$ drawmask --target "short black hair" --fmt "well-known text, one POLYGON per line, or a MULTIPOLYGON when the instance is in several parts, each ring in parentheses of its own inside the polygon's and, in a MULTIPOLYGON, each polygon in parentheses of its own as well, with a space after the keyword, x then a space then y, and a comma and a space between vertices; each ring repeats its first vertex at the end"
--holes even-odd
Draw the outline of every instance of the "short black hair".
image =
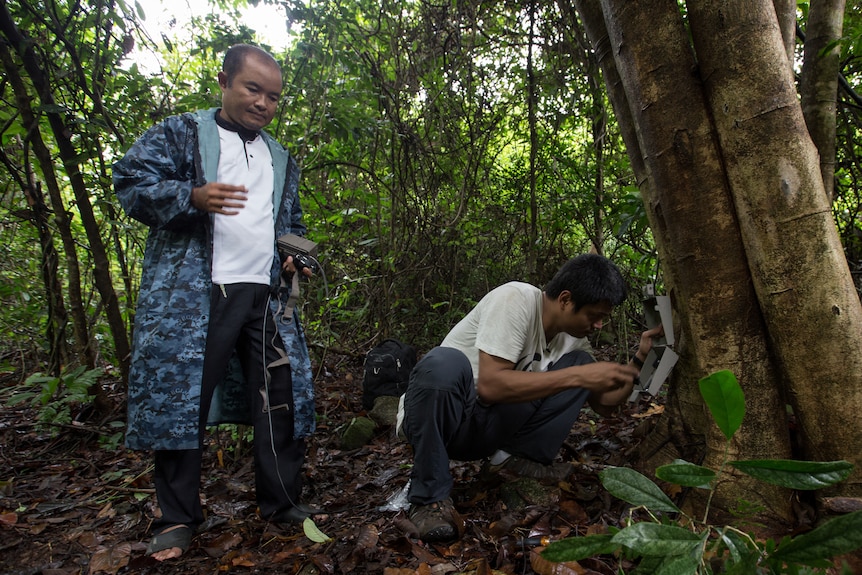
POLYGON ((544 291, 549 298, 556 299, 564 291, 569 291, 572 295, 576 310, 588 305, 606 302, 616 307, 625 301, 628 291, 623 277, 617 266, 606 257, 595 254, 582 254, 567 261, 557 272, 545 287, 544 291))
POLYGON ((256 46, 248 44, 237 44, 230 47, 225 54, 222 69, 227 78, 227 84, 230 85, 235 75, 239 73, 243 66, 246 58, 250 56, 258 58, 262 61, 270 63, 280 72, 281 68, 273 56, 268 52, 256 46))

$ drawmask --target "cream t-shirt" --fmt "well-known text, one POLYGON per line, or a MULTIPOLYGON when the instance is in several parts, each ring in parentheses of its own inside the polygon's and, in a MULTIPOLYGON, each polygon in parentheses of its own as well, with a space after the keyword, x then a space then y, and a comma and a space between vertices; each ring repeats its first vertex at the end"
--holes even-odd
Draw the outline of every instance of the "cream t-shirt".
POLYGON ((440 346, 459 349, 467 356, 471 363, 475 380, 478 376, 479 351, 513 362, 517 370, 539 372, 547 370, 548 366, 557 361, 565 354, 578 349, 592 353, 588 338, 577 338, 565 333, 559 333, 550 342, 546 342, 542 320, 542 304, 543 292, 537 287, 523 282, 511 282, 491 290, 449 333, 440 346))

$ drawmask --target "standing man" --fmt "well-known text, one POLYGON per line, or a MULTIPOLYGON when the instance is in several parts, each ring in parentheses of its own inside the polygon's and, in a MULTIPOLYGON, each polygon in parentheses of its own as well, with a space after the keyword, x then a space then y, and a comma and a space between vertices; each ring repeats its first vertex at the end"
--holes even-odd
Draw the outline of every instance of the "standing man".
POLYGON ((292 257, 280 258, 275 240, 283 234, 305 235, 298 195, 299 168, 289 153, 262 129, 272 121, 281 98, 283 74, 273 56, 253 45, 235 45, 228 50, 217 80, 222 93, 222 107, 170 117, 146 132, 113 168, 115 190, 125 213, 149 226, 135 325, 129 386, 127 444, 129 448, 155 450, 154 479, 161 517, 156 520, 147 553, 159 561, 180 556, 189 546, 192 534, 204 519, 199 494, 204 431, 215 393, 219 421, 253 422, 256 493, 260 516, 274 522, 299 522, 316 511, 300 503, 306 437, 314 431, 313 385, 306 340, 293 304, 299 284, 281 279, 297 274, 292 257))
POLYGON ((457 537, 450 493, 454 482, 448 468, 450 459, 465 461, 490 458, 486 465, 493 471, 506 469, 516 474, 537 478, 562 479, 570 468, 551 465, 586 401, 603 416, 628 399, 643 361, 652 347, 652 338, 662 334, 661 326, 642 334, 637 354, 629 365, 594 361, 586 337, 607 319, 614 307, 624 302, 627 292, 623 278, 615 265, 601 255, 587 254, 568 260, 543 290, 525 283, 511 282, 491 291, 452 329, 440 345, 424 356, 413 370, 407 392, 402 396, 398 430, 413 446, 414 460, 408 497, 411 505, 409 514, 423 541, 446 541, 457 537))

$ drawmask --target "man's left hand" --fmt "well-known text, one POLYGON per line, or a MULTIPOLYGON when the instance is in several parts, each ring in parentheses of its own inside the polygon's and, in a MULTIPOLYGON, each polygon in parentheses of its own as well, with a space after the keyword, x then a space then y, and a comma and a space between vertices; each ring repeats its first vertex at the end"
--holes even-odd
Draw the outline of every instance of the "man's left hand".
MULTIPOLYGON (((283 270, 292 273, 296 273, 296 268, 292 256, 287 256, 287 258, 283 261, 282 266, 283 270)), ((309 278, 313 276, 312 270, 308 267, 303 267, 302 271, 303 275, 309 278)))

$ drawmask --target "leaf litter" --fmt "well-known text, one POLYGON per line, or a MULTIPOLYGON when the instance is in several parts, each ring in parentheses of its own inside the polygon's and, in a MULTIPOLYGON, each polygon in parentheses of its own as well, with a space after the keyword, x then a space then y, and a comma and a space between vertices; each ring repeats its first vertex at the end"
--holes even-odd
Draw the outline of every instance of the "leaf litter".
MULTIPOLYGON (((551 564, 538 555, 542 542, 574 535, 601 532, 609 525, 618 526, 626 513, 626 505, 613 499, 601 487, 597 473, 609 465, 624 465, 641 437, 632 431, 641 421, 662 413, 657 401, 646 398, 624 407, 620 416, 604 420, 585 409, 558 456, 575 464, 575 472, 557 485, 541 485, 531 480, 482 475, 480 462, 452 462, 453 496, 463 532, 458 541, 434 545, 420 541, 403 508, 411 461, 410 446, 396 437, 391 426, 379 426, 369 443, 350 452, 340 448, 340 430, 361 413, 362 357, 332 356, 317 386, 318 431, 308 442, 303 500, 326 511, 307 524, 285 526, 266 523, 256 513, 250 447, 242 428, 221 428, 213 433, 204 460, 202 499, 208 517, 183 557, 160 563, 144 555, 155 508, 150 454, 118 448, 111 450, 100 447, 98 423, 45 429, 33 423, 36 415, 25 407, 0 405, 0 521, 0 573, 11 575, 49 575, 143 573, 209 574, 230 571, 235 573, 433 575, 534 574, 616 574, 619 563, 615 558, 593 558, 574 564, 551 564)), ((113 398, 119 412, 124 398, 113 398)))

